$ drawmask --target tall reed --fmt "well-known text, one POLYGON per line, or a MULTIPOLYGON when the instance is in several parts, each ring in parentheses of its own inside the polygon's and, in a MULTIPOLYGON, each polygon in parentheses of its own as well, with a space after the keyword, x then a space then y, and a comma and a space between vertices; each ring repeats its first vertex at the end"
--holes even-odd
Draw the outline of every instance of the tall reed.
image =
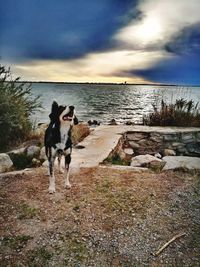
POLYGON ((153 112, 143 117, 143 123, 144 125, 155 126, 174 126, 195 127, 200 127, 200 116, 199 103, 194 103, 194 101, 192 100, 187 100, 183 98, 182 98, 175 100, 175 103, 169 103, 171 104, 166 103, 162 98, 160 107, 156 106, 158 105, 153 105, 153 112))

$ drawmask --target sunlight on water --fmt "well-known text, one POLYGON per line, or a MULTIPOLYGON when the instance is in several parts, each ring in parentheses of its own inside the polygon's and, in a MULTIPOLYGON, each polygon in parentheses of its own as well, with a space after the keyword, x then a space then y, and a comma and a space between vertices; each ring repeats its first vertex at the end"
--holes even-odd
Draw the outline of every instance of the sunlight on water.
POLYGON ((55 99, 59 104, 70 105, 74 105, 76 108, 77 116, 80 120, 87 121, 90 119, 95 119, 100 121, 103 123, 107 123, 114 118, 118 122, 122 123, 130 120, 136 123, 141 123, 143 115, 148 114, 152 109, 152 104, 159 104, 162 98, 169 102, 173 102, 177 99, 183 98, 192 99, 197 103, 200 99, 200 87, 151 86, 139 85, 108 85, 86 84, 74 84, 38 83, 32 84, 32 91, 34 95, 41 95, 41 98, 44 110, 33 115, 33 120, 40 122, 48 122, 48 118, 51 108, 52 101, 55 99))

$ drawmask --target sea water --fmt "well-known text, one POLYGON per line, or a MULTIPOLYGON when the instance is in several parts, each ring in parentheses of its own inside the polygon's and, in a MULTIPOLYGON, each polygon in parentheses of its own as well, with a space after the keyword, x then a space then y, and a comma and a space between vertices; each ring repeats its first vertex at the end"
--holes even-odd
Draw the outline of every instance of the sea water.
POLYGON ((194 87, 154 85, 139 85, 117 84, 81 84, 47 83, 32 83, 32 91, 33 95, 41 95, 40 99, 42 103, 43 109, 41 112, 36 112, 32 117, 37 123, 42 122, 48 122, 49 118, 48 116, 51 110, 52 101, 55 100, 60 104, 65 105, 74 105, 76 109, 76 114, 80 121, 87 121, 91 119, 94 119, 106 124, 112 119, 114 119, 119 123, 124 123, 128 121, 132 121, 135 123, 141 123, 143 116, 152 111, 154 105, 159 105, 162 99, 172 104, 177 99, 183 98, 188 100, 192 99, 196 104, 200 99, 200 87, 194 87))

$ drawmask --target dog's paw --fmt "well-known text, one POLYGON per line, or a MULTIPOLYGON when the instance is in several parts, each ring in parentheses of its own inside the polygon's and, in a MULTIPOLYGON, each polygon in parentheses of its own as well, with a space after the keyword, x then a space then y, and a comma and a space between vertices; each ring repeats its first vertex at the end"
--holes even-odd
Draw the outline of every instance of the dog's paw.
POLYGON ((51 187, 53 188, 49 188, 48 190, 50 195, 51 194, 52 194, 56 192, 55 188, 51 187))
POLYGON ((71 188, 71 184, 68 183, 64 185, 65 189, 70 189, 71 188))

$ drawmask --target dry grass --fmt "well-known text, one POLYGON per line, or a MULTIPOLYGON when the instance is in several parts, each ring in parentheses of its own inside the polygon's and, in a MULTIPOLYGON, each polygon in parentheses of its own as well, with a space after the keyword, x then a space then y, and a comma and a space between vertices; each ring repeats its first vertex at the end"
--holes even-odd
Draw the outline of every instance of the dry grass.
POLYGON ((62 175, 56 174, 57 180, 57 193, 50 196, 47 191, 48 185, 48 180, 45 169, 37 169, 31 174, 5 178, 1 182, 0 193, 1 231, 1 245, 0 256, 1 266, 51 266, 166 266, 197 266, 199 260, 198 247, 200 240, 198 227, 199 219, 199 204, 200 185, 199 181, 200 177, 198 173, 175 172, 149 173, 140 174, 129 171, 123 171, 98 168, 92 169, 81 169, 80 173, 71 177, 73 187, 69 190, 64 190, 62 175), (167 248, 158 258, 154 258, 151 254, 172 237, 181 231, 187 232, 187 236, 167 248))

